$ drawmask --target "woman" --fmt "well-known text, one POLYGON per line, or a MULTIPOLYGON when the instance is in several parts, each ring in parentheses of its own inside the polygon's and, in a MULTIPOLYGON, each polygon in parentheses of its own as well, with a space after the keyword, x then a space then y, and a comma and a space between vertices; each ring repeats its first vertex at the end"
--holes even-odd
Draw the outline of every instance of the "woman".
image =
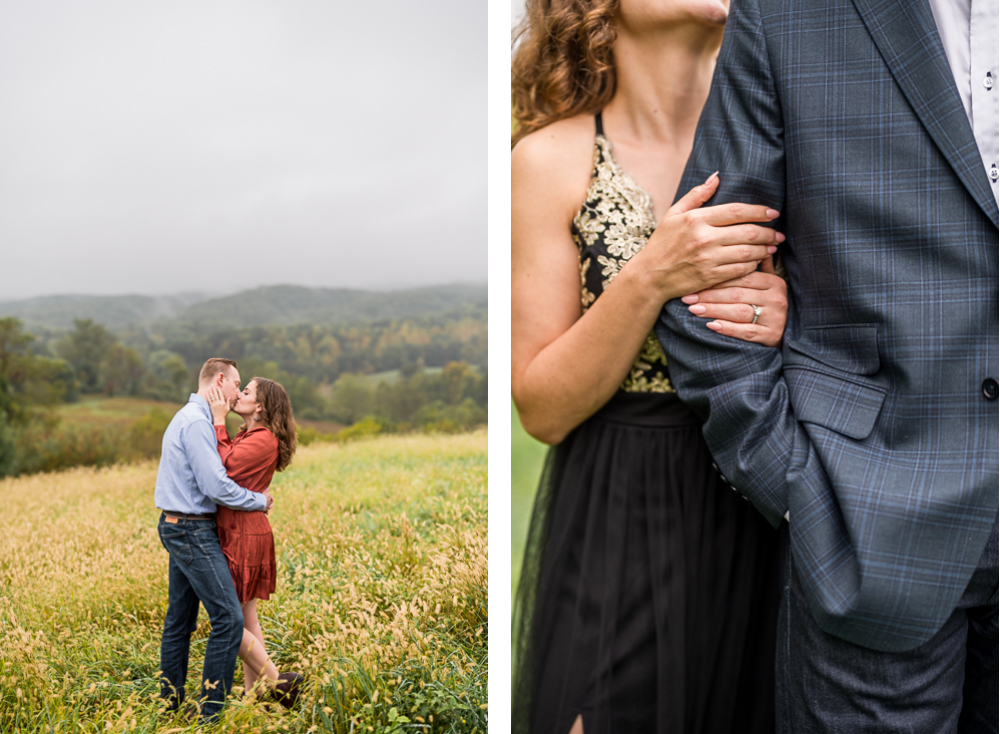
POLYGON ((777 534, 714 470, 695 415, 679 401, 670 383, 665 357, 652 330, 664 302, 680 297, 718 333, 777 347, 781 340, 787 308, 783 281, 774 274, 769 257, 784 238, 766 226, 779 212, 744 204, 701 208, 719 185, 715 174, 671 206, 708 91, 728 9, 728 0, 531 0, 513 65, 513 110, 517 126, 512 154, 512 395, 527 432, 556 447, 550 452, 534 508, 519 590, 516 623, 515 730, 549 734, 612 732, 767 732, 773 727, 773 653, 777 604, 777 534))
MULTIPOLYGON (((296 449, 296 428, 288 395, 280 384, 262 377, 255 377, 245 387, 232 407, 217 389, 210 400, 220 456, 230 478, 248 490, 260 492, 268 487, 275 472, 284 470, 289 464, 296 449), (244 424, 235 437, 230 438, 224 422, 230 410, 244 418, 244 424)), ((266 513, 235 511, 220 505, 217 510, 216 521, 221 547, 227 559, 244 615, 244 636, 239 655, 244 664, 245 690, 252 693, 259 680, 264 688, 273 691, 280 702, 290 707, 297 698, 302 678, 298 673, 279 673, 267 656, 257 612, 257 600, 267 600, 276 587, 276 565, 273 536, 266 513)))

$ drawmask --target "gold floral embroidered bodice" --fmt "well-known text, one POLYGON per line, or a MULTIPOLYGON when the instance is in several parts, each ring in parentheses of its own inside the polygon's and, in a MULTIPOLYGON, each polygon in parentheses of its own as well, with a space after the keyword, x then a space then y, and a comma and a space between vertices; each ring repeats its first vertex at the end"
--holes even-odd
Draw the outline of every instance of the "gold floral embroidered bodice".
MULTIPOLYGON (((611 143, 603 134, 601 119, 598 114, 593 170, 585 201, 572 223, 572 236, 579 249, 580 259, 581 299, 584 312, 591 306, 628 260, 642 249, 655 228, 651 197, 613 160, 611 143)), ((668 393, 675 392, 668 378, 666 356, 654 333, 650 332, 620 389, 629 392, 668 393)))

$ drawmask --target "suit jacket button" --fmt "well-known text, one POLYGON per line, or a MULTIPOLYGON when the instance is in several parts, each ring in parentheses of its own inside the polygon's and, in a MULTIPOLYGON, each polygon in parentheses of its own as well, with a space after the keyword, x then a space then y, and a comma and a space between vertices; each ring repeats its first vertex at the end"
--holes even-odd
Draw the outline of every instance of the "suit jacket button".
POLYGON ((982 389, 984 397, 990 400, 996 399, 1000 393, 1000 386, 995 378, 987 378, 982 384, 982 389))

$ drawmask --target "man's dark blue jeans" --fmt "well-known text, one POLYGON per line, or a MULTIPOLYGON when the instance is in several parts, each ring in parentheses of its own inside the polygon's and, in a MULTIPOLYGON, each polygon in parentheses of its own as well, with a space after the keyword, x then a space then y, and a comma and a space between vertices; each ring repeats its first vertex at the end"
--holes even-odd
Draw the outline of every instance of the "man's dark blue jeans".
POLYGON ((201 690, 201 721, 211 721, 217 717, 232 686, 236 661, 243 635, 243 615, 226 560, 219 543, 214 519, 197 520, 170 518, 161 514, 158 529, 161 542, 169 554, 169 599, 161 646, 161 695, 168 703, 168 710, 176 710, 183 701, 188 663, 191 633, 196 629, 199 603, 203 604, 209 616, 211 631, 206 647, 201 690))
MULTIPOLYGON (((924 732, 938 734, 995 734, 998 729, 998 681, 997 530, 996 526, 966 591, 951 616, 935 636, 915 649, 904 652, 880 652, 858 646, 823 632, 814 622, 788 550, 783 553, 784 598, 780 609, 776 661, 776 730, 778 734, 820 733, 882 734, 886 732, 924 732)), ((782 530, 787 544, 787 525, 782 530)))

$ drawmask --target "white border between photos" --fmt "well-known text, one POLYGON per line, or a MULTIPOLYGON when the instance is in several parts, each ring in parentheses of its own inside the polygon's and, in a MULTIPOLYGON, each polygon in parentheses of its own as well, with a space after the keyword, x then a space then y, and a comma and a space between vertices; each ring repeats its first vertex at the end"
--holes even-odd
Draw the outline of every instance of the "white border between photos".
POLYGON ((489 406, 488 468, 489 576, 489 663, 488 698, 490 734, 508 734, 511 721, 511 434, 510 411, 510 144, 510 48, 511 0, 488 0, 488 104, 487 127, 488 175, 488 232, 489 406))

